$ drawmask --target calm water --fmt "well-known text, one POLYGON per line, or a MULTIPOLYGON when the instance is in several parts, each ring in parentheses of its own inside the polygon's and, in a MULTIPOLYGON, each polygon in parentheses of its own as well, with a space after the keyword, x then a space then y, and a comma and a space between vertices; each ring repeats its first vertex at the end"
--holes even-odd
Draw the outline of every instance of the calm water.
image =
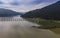
POLYGON ((16 17, 0 17, 0 38, 58 38, 60 37, 51 31, 49 30, 39 29, 30 27, 32 26, 36 26, 37 24, 29 22, 19 16, 14 16, 16 17))

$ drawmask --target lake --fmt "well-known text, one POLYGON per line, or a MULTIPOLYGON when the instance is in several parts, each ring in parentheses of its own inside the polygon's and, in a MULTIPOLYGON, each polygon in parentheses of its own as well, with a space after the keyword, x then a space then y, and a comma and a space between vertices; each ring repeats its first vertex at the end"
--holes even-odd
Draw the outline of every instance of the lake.
POLYGON ((60 36, 49 30, 43 29, 32 28, 32 26, 39 26, 39 25, 28 21, 19 16, 14 16, 16 17, 0 17, 0 38, 59 38, 60 36))

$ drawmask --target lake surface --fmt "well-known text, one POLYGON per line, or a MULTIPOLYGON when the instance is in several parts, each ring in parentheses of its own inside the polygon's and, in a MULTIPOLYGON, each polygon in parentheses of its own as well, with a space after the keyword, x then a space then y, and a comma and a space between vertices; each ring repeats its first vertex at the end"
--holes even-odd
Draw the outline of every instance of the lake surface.
POLYGON ((36 26, 39 25, 28 21, 26 21, 26 20, 19 16, 14 16, 16 17, 0 17, 0 38, 60 38, 60 35, 58 35, 53 32, 49 30, 42 29, 32 28, 32 26, 36 26))

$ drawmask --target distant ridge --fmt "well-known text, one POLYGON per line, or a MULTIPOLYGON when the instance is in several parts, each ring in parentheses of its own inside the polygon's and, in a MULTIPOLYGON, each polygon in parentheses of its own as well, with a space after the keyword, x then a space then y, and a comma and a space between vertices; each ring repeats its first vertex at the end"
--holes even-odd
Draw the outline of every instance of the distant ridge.
POLYGON ((21 13, 13 11, 8 9, 0 8, 0 17, 10 17, 18 15, 21 15, 21 13))
POLYGON ((47 19, 60 20, 60 1, 57 2, 51 5, 45 7, 41 9, 34 10, 26 13, 27 14, 22 15, 22 17, 27 18, 40 18, 47 19))

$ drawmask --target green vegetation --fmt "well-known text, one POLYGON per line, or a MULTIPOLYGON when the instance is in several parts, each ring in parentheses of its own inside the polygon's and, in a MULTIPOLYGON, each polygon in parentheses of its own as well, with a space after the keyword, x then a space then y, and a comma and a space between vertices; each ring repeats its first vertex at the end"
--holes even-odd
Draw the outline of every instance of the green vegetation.
MULTIPOLYGON (((27 20, 38 24, 43 25, 39 27, 36 28, 43 29, 48 29, 58 34, 60 34, 60 21, 58 20, 47 20, 39 18, 26 18, 27 20)), ((32 26, 35 27, 37 26, 32 26)))
POLYGON ((52 20, 47 20, 39 18, 25 18, 29 21, 31 21, 41 25, 43 25, 38 28, 41 28, 47 29, 56 28, 60 28, 60 21, 52 20))

